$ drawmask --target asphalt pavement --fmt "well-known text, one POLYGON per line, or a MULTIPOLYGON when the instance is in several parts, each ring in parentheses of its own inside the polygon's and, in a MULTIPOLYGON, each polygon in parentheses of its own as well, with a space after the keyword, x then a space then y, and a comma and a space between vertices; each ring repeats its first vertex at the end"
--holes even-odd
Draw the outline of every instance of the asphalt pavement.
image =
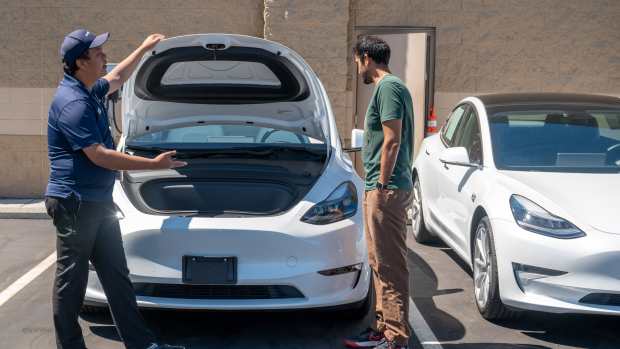
MULTIPOLYGON (((602 349, 620 348, 620 318, 576 315, 552 315, 528 312, 516 319, 499 323, 491 323, 481 318, 474 303, 471 277, 468 268, 460 262, 453 251, 442 244, 424 246, 409 240, 409 263, 411 278, 413 325, 416 336, 411 342, 411 348, 455 349, 589 348, 602 349)), ((325 349, 341 348, 342 339, 365 328, 368 319, 352 320, 334 313, 297 312, 185 312, 144 310, 145 319, 158 336, 169 343, 183 344, 192 349, 204 348, 325 349)), ((0 348, 37 349, 55 349, 51 310, 51 291, 54 268, 52 264, 0 306, 0 348)), ((0 293, 53 253, 55 240, 53 227, 50 220, 26 220, 0 219, 0 293)), ((80 321, 89 348, 118 349, 123 347, 108 314, 82 316, 80 321)))

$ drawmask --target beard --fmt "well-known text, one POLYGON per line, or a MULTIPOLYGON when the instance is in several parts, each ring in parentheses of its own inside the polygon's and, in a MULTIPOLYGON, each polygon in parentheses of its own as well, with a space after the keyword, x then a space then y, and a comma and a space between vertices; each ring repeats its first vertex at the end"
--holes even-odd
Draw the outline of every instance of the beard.
POLYGON ((362 71, 362 76, 364 84, 368 85, 373 83, 373 80, 371 75, 369 71, 367 70, 363 72, 362 71))

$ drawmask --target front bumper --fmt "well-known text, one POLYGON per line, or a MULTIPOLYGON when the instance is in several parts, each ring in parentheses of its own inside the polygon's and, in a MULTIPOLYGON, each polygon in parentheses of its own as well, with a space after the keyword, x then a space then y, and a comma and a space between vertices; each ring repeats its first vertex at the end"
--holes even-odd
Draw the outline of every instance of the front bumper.
MULTIPOLYGON (((142 307, 182 309, 240 310, 275 310, 331 307, 356 303, 364 300, 369 290, 370 272, 367 261, 366 246, 361 225, 356 222, 359 217, 323 226, 318 226, 297 222, 279 225, 276 219, 267 225, 263 219, 244 220, 243 226, 253 227, 244 229, 233 219, 220 219, 172 217, 165 218, 153 217, 146 221, 139 222, 130 219, 120 220, 131 281, 137 283, 175 285, 182 285, 182 255, 223 257, 234 256, 238 258, 237 275, 237 285, 268 285, 291 286, 297 289, 304 297, 259 299, 206 299, 167 297, 137 296, 138 305, 142 307), (318 271, 350 265, 363 262, 362 271, 331 276, 320 275, 318 271)), ((95 272, 91 270, 85 300, 86 304, 107 304, 104 290, 95 272)))
POLYGON ((585 237, 563 240, 540 235, 523 230, 513 221, 494 218, 491 222, 493 230, 498 266, 498 273, 501 299, 508 306, 522 309, 558 313, 574 313, 620 315, 620 305, 615 302, 598 302, 584 301, 584 297, 594 294, 603 294, 610 295, 614 298, 620 296, 620 235, 601 232, 590 229, 585 237), (514 263, 562 272, 562 275, 535 278, 526 283, 519 281, 514 269, 514 263))

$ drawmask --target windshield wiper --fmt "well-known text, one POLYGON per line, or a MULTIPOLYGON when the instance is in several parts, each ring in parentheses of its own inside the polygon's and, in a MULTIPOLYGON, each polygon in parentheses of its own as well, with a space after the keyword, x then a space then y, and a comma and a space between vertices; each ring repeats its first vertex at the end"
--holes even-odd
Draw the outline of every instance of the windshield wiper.
POLYGON ((130 150, 134 150, 142 152, 146 152, 150 153, 157 154, 169 151, 176 150, 174 149, 161 147, 153 146, 148 146, 130 145, 126 145, 126 149, 130 150))
POLYGON ((303 153, 312 156, 324 156, 326 152, 325 148, 316 149, 305 147, 277 146, 266 146, 262 145, 256 146, 239 146, 223 148, 222 147, 201 149, 178 149, 155 146, 127 145, 127 149, 156 154, 173 150, 177 151, 175 158, 181 159, 204 158, 208 158, 232 156, 267 157, 285 153, 303 153))
POLYGON ((192 150, 178 150, 176 157, 180 159, 203 158, 208 158, 232 156, 263 157, 269 157, 280 154, 287 153, 301 153, 312 156, 325 156, 325 150, 319 150, 302 147, 268 147, 260 146, 258 147, 242 147, 210 149, 192 150))

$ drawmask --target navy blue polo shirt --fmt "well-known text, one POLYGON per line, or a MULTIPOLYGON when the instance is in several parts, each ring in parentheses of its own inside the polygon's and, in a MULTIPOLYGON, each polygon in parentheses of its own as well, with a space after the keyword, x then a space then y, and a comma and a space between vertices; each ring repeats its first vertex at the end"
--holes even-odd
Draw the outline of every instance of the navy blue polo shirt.
POLYGON ((99 79, 89 91, 84 84, 66 73, 56 92, 49 110, 48 121, 48 152, 50 163, 50 173, 46 196, 66 198, 73 194, 83 201, 111 201, 115 176, 115 172, 96 165, 90 161, 82 149, 97 143, 102 145, 109 149, 114 149, 113 141, 109 126, 104 100, 109 88, 109 82, 104 79, 99 79))

